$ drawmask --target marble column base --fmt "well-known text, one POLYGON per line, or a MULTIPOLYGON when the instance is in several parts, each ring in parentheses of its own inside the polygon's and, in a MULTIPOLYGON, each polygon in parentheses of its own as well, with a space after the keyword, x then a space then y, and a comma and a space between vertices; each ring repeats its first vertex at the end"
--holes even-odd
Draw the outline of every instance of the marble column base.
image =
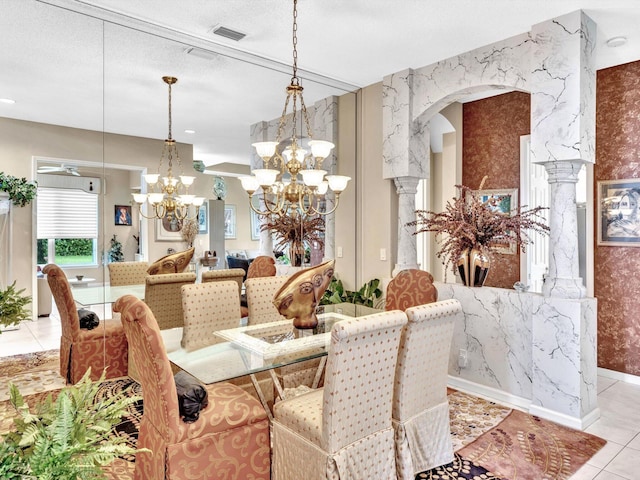
POLYGON ((581 278, 575 278, 545 277, 543 286, 542 287, 542 292, 545 297, 557 297, 571 299, 586 298, 586 289, 581 278))

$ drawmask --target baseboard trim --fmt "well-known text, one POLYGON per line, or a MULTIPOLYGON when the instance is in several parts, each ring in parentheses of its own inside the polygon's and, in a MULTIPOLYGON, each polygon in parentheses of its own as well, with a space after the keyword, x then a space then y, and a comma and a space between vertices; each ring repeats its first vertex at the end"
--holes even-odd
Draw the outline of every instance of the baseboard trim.
POLYGON ((580 418, 574 417, 555 411, 536 405, 531 405, 529 409, 530 414, 543 418, 574 429, 583 431, 594 422, 600 418, 600 409, 596 408, 584 417, 580 418))
POLYGON ((505 403, 515 406, 524 411, 528 411, 531 401, 523 397, 517 396, 492 387, 485 386, 465 379, 449 375, 448 378, 448 386, 455 389, 498 403, 505 403))
POLYGON ((636 385, 640 385, 640 376, 637 376, 608 369, 598 367, 597 371, 598 375, 608 378, 621 381, 627 383, 636 385))
POLYGON ((600 416, 600 411, 598 407, 582 418, 573 417, 562 413, 532 404, 531 400, 505 392, 496 388, 490 387, 449 375, 448 380, 448 386, 455 389, 498 403, 514 406, 526 412, 577 430, 583 430, 597 420, 600 416))

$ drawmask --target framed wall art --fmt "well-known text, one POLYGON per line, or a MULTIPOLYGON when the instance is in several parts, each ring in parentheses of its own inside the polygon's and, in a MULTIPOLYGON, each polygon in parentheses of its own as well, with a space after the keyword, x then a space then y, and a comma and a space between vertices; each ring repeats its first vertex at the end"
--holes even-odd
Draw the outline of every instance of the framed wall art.
MULTIPOLYGON (((518 188, 512 189, 501 189, 479 190, 474 192, 483 203, 489 202, 493 200, 494 206, 492 207, 495 211, 509 215, 513 215, 518 210, 518 188)), ((496 253, 507 254, 515 254, 517 250, 517 246, 515 242, 505 242, 504 243, 498 242, 495 243, 493 249, 496 253)))
POLYGON ((236 209, 235 205, 225 205, 224 209, 225 239, 236 239, 236 209))
POLYGON ((260 239, 260 230, 261 224, 260 219, 257 213, 250 209, 250 221, 251 235, 251 239, 255 241, 260 239))
POLYGON ((603 246, 617 246, 636 247, 640 246, 640 179, 623 179, 617 180, 597 181, 597 244, 603 246))
POLYGON ((181 235, 182 221, 176 218, 169 220, 166 216, 164 219, 155 219, 156 235, 156 241, 170 241, 174 242, 183 240, 181 235))
POLYGON ((199 208, 198 215, 198 234, 208 234, 208 202, 205 201, 199 208))
POLYGON ((115 225, 120 226, 131 226, 132 224, 131 209, 131 205, 115 205, 115 225))

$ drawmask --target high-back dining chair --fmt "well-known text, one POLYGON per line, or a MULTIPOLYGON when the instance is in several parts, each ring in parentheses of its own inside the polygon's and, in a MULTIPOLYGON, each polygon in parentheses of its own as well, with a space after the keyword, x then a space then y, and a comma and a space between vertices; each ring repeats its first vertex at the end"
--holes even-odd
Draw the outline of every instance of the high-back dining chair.
POLYGON ((428 272, 417 269, 407 269, 399 272, 389 283, 386 290, 386 297, 385 310, 405 310, 410 307, 431 303, 437 301, 438 295, 437 290, 433 284, 433 276, 428 272))
POLYGON ((144 300, 153 312, 156 319, 161 330, 184 326, 181 292, 182 285, 191 284, 195 283, 196 278, 196 274, 192 272, 184 273, 148 275, 146 279, 144 300))
POLYGON ((134 480, 148 480, 205 478, 209 480, 242 479, 270 480, 270 468, 269 422, 265 411, 259 402, 239 387, 225 382, 206 386, 209 405, 201 410, 199 418, 194 423, 185 423, 180 417, 177 392, 172 371, 158 326, 153 314, 146 304, 131 295, 125 295, 115 302, 114 310, 121 313, 124 329, 131 346, 131 352, 135 363, 140 366, 139 371, 143 394, 144 412, 139 429, 138 448, 148 448, 150 452, 138 452, 136 456, 134 480))
POLYGON ((60 267, 54 264, 48 264, 42 270, 47 276, 47 280, 60 316, 62 330, 60 342, 60 373, 67 383, 77 383, 85 373, 87 369, 91 366, 91 379, 96 381, 107 367, 106 378, 113 378, 127 375, 128 371, 127 365, 128 351, 127 341, 121 322, 113 319, 101 320, 99 326, 91 330, 81 329, 76 305, 74 301, 72 291, 65 274, 60 267))
POLYGON ((302 471, 306 478, 395 480, 394 436, 391 421, 391 408, 394 376, 401 332, 408 319, 402 311, 391 311, 341 321, 335 324, 332 329, 323 388, 275 404, 272 428, 273 460, 273 480, 298 480, 302 471))
POLYGON ((262 255, 255 258, 250 264, 248 268, 247 275, 247 279, 251 278, 262 277, 275 276, 276 274, 275 260, 271 257, 262 255))
POLYGON ((135 261, 130 261, 128 262, 112 262, 108 264, 110 285, 113 286, 129 285, 144 284, 147 273, 148 266, 147 262, 135 261))
POLYGON ((239 295, 242 288, 243 280, 245 273, 244 269, 238 268, 232 268, 230 269, 223 269, 204 271, 202 273, 201 279, 202 283, 213 282, 218 282, 227 281, 231 280, 237 283, 239 295))
POLYGON ((453 449, 450 434, 449 406, 447 396, 448 363, 456 316, 462 315, 462 307, 458 300, 453 299, 409 308, 406 311, 408 322, 402 332, 394 385, 392 412, 396 446, 396 462, 399 480, 413 480, 418 473, 449 463, 453 460, 453 449))
POLYGON ((247 299, 248 317, 248 324, 252 325, 282 320, 286 319, 278 311, 272 302, 274 296, 278 289, 290 278, 287 276, 274 276, 270 277, 258 277, 245 280, 245 290, 247 299))
POLYGON ((193 350, 224 341, 215 335, 216 331, 240 326, 240 306, 237 285, 236 281, 222 281, 181 286, 182 303, 184 315, 184 326, 181 345, 187 351, 193 350))

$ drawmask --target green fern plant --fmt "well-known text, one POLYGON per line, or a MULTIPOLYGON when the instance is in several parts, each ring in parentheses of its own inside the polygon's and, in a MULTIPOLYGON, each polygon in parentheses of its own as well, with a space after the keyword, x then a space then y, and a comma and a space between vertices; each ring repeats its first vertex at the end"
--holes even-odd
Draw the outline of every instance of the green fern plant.
POLYGON ((5 289, 0 289, 0 325, 6 327, 17 325, 24 320, 31 320, 31 313, 27 307, 31 302, 31 297, 22 294, 26 289, 16 290, 15 285, 15 281, 5 289))
POLYGON ((41 480, 69 480, 104 479, 105 475, 101 468, 118 457, 139 451, 127 445, 126 438, 111 434, 113 429, 125 414, 128 407, 140 400, 141 396, 128 396, 126 391, 97 401, 96 397, 101 383, 105 377, 104 372, 98 382, 90 381, 90 369, 77 384, 63 389, 55 401, 50 394, 32 413, 15 385, 10 384, 10 402, 17 412, 14 422, 15 430, 4 435, 0 444, 0 478, 10 480, 36 479, 41 480))

